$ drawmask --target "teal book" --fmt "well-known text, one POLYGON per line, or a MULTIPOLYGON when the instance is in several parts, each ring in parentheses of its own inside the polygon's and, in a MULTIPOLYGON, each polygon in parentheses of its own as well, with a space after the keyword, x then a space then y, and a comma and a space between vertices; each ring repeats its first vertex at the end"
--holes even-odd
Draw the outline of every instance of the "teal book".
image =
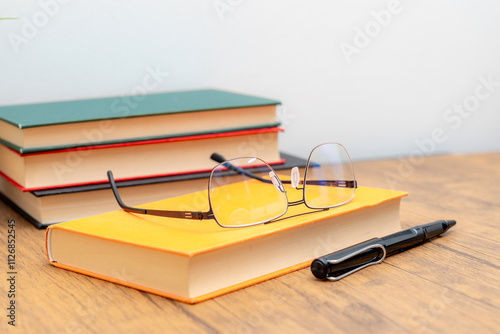
POLYGON ((0 106, 0 142, 20 153, 30 153, 95 145, 123 143, 130 141, 149 140, 159 139, 271 127, 279 125, 276 116, 276 106, 281 103, 277 100, 211 89, 129 96, 113 97, 21 105, 0 106))

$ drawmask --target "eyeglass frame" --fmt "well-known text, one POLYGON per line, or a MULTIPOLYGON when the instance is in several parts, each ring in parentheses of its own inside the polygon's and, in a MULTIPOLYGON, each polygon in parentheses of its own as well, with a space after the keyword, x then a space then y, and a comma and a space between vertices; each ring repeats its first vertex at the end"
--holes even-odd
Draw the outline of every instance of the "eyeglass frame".
MULTIPOLYGON (((306 187, 299 188, 300 185, 311 184, 314 180, 307 181, 307 174, 312 154, 316 148, 326 144, 335 144, 341 146, 347 154, 352 173, 353 180, 318 180, 323 183, 328 181, 328 186, 332 186, 357 189, 357 184, 351 159, 347 151, 344 146, 338 143, 331 142, 318 145, 312 149, 307 161, 303 179, 299 181, 296 190, 302 190, 302 199, 297 201, 289 202, 286 190, 283 189, 287 202, 287 207, 282 214, 269 220, 241 225, 223 225, 218 221, 213 212, 210 195, 210 188, 213 172, 217 167, 222 165, 228 169, 245 175, 262 182, 269 183, 273 183, 271 179, 266 179, 250 171, 232 164, 221 155, 217 153, 213 153, 210 158, 219 163, 210 171, 210 178, 208 181, 208 191, 209 211, 187 211, 169 210, 147 209, 132 207, 125 204, 119 194, 113 174, 111 170, 107 171, 107 176, 116 201, 123 210, 130 213, 143 214, 173 218, 199 220, 214 219, 219 226, 225 228, 233 228, 246 227, 269 223, 281 217, 287 212, 289 207, 304 204, 310 209, 317 210, 326 210, 343 205, 349 202, 353 199, 355 194, 347 201, 327 207, 313 207, 307 204, 305 200, 305 191, 306 187)), ((263 160, 259 159, 267 165, 281 184, 292 184, 292 180, 281 180, 278 176, 273 168, 263 160)), ((238 157, 251 159, 255 157, 238 157)))

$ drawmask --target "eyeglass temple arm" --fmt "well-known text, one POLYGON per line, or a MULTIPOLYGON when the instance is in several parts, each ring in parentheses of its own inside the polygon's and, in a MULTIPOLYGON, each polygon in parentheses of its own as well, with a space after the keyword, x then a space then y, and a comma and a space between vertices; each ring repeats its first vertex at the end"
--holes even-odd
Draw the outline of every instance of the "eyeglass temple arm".
POLYGON ((211 155, 211 159, 217 162, 222 163, 227 168, 236 172, 241 173, 250 177, 266 183, 272 183, 271 179, 266 179, 259 176, 249 171, 242 168, 236 166, 226 161, 226 160, 223 156, 218 153, 214 153, 211 155))
POLYGON ((146 209, 130 207, 123 202, 119 194, 113 175, 112 171, 108 171, 107 174, 110 185, 116 200, 120 207, 124 210, 128 212, 136 213, 141 214, 146 214, 158 216, 175 218, 190 219, 195 219, 199 220, 213 218, 213 214, 211 211, 207 212, 195 211, 180 211, 164 210, 146 209))
MULTIPOLYGON (((265 179, 249 171, 233 165, 227 162, 225 158, 221 155, 217 153, 213 153, 210 158, 215 161, 220 163, 224 163, 224 166, 227 168, 237 172, 242 173, 257 180, 268 183, 272 183, 272 181, 268 179, 265 179)), ((331 180, 327 181, 319 180, 308 180, 307 183, 311 185, 324 185, 338 187, 353 188, 357 188, 357 180, 331 180)), ((281 180, 282 183, 287 184, 291 184, 291 180, 281 180)), ((303 185, 302 179, 299 184, 303 185)))

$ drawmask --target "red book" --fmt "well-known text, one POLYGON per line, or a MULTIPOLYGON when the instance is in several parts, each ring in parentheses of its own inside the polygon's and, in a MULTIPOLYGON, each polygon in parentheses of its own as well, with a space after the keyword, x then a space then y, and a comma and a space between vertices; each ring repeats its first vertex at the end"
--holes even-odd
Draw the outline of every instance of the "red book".
POLYGON ((278 148, 278 133, 283 130, 279 127, 264 128, 179 137, 137 141, 79 147, 70 149, 58 149, 29 153, 21 153, 0 143, 0 172, 24 191, 28 191, 107 182, 106 172, 111 169, 118 180, 137 179, 187 173, 193 173, 211 170, 215 164, 210 158, 211 153, 217 152, 228 158, 247 156, 256 156, 271 164, 282 162, 278 148))

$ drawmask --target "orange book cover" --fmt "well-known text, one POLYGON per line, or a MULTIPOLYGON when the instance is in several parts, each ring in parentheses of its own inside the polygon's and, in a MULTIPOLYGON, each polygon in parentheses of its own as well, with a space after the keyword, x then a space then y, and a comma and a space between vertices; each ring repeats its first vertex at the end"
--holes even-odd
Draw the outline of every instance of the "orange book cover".
MULTIPOLYGON (((120 210, 50 226, 46 233, 46 249, 49 262, 55 266, 188 303, 197 303, 308 266, 314 258, 374 237, 380 237, 400 230, 399 211, 400 201, 407 193, 398 191, 359 187, 353 200, 340 207, 319 211, 310 210, 304 205, 290 207, 285 215, 273 223, 241 228, 222 228, 213 220, 189 220, 134 214, 120 210)), ((207 192, 203 191, 147 204, 143 206, 152 209, 190 210, 209 210, 207 192)))

